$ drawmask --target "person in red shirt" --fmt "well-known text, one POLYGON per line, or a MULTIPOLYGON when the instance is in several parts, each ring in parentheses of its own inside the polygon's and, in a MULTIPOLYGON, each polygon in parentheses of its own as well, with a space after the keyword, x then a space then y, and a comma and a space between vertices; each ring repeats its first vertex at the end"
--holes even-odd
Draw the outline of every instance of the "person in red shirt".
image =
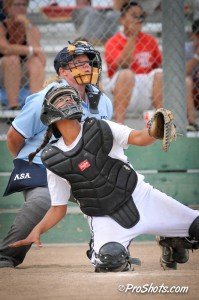
MULTIPOLYGON (((161 66, 162 60, 162 55, 159 49, 158 43, 154 37, 148 34, 141 32, 129 39, 125 34, 121 32, 117 32, 113 37, 109 39, 105 46, 105 59, 107 64, 108 72, 108 76, 111 78, 116 72, 119 68, 124 67, 129 67, 134 73, 138 74, 142 74, 149 73, 153 70, 161 66), (128 53, 126 56, 126 52, 128 53), (128 51, 125 50, 128 49, 128 51)), ((140 28, 141 26, 140 20, 138 24, 140 28)))
MULTIPOLYGON (((162 89, 163 75, 161 67, 162 61, 162 54, 157 41, 153 36, 142 32, 142 24, 145 18, 145 13, 140 5, 134 1, 129 1, 122 6, 120 10, 120 22, 123 28, 123 32, 118 32, 107 41, 105 45, 105 60, 107 65, 108 77, 111 79, 105 87, 105 91, 110 97, 113 96, 114 104, 114 120, 117 122, 123 123, 125 119, 127 110, 132 115, 142 114, 146 110, 157 109, 163 106, 163 96, 162 89)), ((189 123, 195 124, 195 112, 190 84, 187 79, 186 83, 187 101, 187 111, 189 123)))
POLYGON ((108 75, 111 79, 106 88, 107 94, 112 93, 114 97, 114 115, 115 121, 123 123, 125 118, 127 107, 129 112, 138 113, 143 113, 143 111, 155 108, 157 109, 162 106, 162 71, 160 68, 162 61, 162 55, 157 42, 155 38, 151 35, 141 32, 145 14, 141 6, 137 2, 131 1, 129 3, 122 5, 121 12, 120 22, 123 27, 123 32, 118 32, 105 43, 105 59, 108 71, 108 75))

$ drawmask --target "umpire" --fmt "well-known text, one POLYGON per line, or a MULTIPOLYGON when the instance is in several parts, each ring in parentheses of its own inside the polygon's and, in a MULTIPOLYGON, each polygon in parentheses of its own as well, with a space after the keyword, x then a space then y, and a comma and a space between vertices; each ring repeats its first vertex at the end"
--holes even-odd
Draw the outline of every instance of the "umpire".
POLYGON ((46 126, 40 120, 40 114, 45 95, 52 87, 66 86, 69 84, 77 89, 82 96, 83 119, 92 116, 98 119, 111 119, 112 115, 112 104, 109 98, 102 92, 98 88, 98 84, 102 66, 100 53, 94 49, 92 45, 86 42, 79 41, 75 43, 70 43, 57 54, 54 61, 54 65, 57 75, 56 79, 41 91, 28 97, 24 106, 21 112, 15 119, 7 134, 7 146, 14 159, 14 168, 10 178, 4 195, 22 191, 25 200, 12 225, 8 233, 2 241, 0 245, 0 268, 7 267, 15 267, 22 263, 31 246, 26 246, 15 249, 11 249, 8 245, 14 241, 25 238, 31 231, 34 227, 44 216, 50 207, 50 197, 47 185, 46 170, 41 161, 39 152, 33 160, 33 164, 29 165, 28 160, 28 154, 33 151, 39 146, 43 139, 46 131, 46 126))

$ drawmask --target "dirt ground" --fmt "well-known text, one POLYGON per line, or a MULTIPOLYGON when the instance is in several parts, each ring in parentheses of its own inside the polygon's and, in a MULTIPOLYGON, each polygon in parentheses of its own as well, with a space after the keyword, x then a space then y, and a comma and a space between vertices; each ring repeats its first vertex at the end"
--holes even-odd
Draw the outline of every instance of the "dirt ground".
POLYGON ((87 245, 46 245, 40 250, 33 248, 30 250, 23 264, 14 269, 10 268, 0 269, 0 300, 31 300, 35 299, 39 300, 48 299, 92 300, 105 299, 109 300, 132 299, 170 299, 174 300, 189 299, 199 299, 199 256, 197 251, 190 253, 190 259, 188 263, 179 266, 177 271, 164 271, 159 264, 160 250, 154 241, 146 243, 138 242, 132 245, 130 249, 132 257, 139 257, 142 262, 142 266, 136 266, 134 271, 119 273, 95 273, 91 264, 84 254, 87 249, 87 245), (181 293, 178 291, 184 287, 188 287, 188 292, 181 293), (173 293, 174 289, 176 289, 177 293, 173 293))

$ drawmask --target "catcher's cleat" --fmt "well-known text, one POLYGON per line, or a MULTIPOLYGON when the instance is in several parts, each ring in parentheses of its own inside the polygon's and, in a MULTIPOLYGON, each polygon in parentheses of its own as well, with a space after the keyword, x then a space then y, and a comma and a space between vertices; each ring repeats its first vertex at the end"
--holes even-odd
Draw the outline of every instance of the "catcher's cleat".
MULTIPOLYGON (((180 247, 172 247, 169 243, 170 242, 172 243, 174 239, 175 238, 171 238, 157 237, 156 239, 158 243, 162 250, 162 255, 160 259, 160 263, 164 270, 169 269, 177 269, 177 263, 181 263, 179 264, 185 263, 188 261, 189 257, 189 253, 188 249, 187 249, 180 247)), ((179 238, 176 238, 177 242, 178 241, 179 238)), ((177 244, 176 242, 176 246, 177 246, 177 244)))
POLYGON ((160 245, 160 246, 162 250, 162 254, 160 258, 160 263, 161 267, 165 270, 177 270, 177 261, 176 263, 173 259, 173 255, 172 257, 173 252, 171 247, 164 247, 160 245))
POLYGON ((186 263, 189 259, 189 253, 188 249, 178 248, 172 248, 173 250, 172 257, 174 261, 181 264, 186 263))
POLYGON ((13 262, 7 259, 2 257, 1 259, 0 257, 0 268, 14 268, 14 266, 13 262))

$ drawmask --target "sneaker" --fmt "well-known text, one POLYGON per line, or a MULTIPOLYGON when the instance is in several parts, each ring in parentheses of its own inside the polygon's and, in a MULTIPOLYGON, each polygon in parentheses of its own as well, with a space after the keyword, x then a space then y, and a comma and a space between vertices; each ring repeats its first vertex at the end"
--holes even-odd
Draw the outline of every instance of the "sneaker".
POLYGON ((7 267, 14 268, 14 265, 12 261, 8 260, 5 258, 0 258, 0 268, 6 268, 7 267))
POLYGON ((199 131, 199 125, 195 123, 189 123, 189 125, 187 127, 187 131, 190 132, 195 132, 199 131))

